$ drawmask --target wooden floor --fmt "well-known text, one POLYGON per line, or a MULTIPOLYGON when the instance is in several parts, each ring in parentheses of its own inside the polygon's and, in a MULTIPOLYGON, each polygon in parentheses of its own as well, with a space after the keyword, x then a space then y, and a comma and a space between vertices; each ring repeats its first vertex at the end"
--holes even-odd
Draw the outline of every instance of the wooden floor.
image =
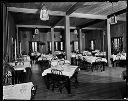
POLYGON ((83 70, 80 71, 78 75, 79 84, 78 88, 75 88, 73 85, 71 88, 71 94, 67 94, 67 93, 66 89, 63 89, 62 94, 56 90, 57 91, 52 92, 51 90, 47 90, 43 80, 43 78, 41 75, 42 72, 40 67, 37 65, 33 65, 32 68, 32 79, 31 79, 34 85, 37 85, 37 91, 33 99, 34 100, 86 100, 95 99, 93 100, 100 99, 121 99, 121 91, 125 89, 124 87, 125 85, 125 81, 123 81, 120 77, 121 70, 122 71, 126 69, 124 68, 116 67, 110 68, 106 67, 106 70, 102 72, 98 71, 91 72, 83 70))

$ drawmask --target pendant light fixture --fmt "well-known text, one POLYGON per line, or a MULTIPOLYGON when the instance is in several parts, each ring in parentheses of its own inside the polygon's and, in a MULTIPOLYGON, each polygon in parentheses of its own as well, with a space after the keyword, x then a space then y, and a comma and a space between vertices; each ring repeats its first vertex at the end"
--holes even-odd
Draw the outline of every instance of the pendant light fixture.
POLYGON ((37 28, 35 28, 35 30, 34 34, 37 35, 39 34, 39 29, 37 28))
MULTIPOLYGON (((110 22, 110 24, 116 24, 117 23, 117 19, 115 15, 115 14, 109 19, 111 19, 110 22)), ((112 5, 112 13, 114 13, 113 6, 113 2, 112 5)))
MULTIPOLYGON (((74 34, 77 35, 78 34, 77 29, 75 27, 74 34)), ((75 21, 75 25, 76 27, 76 23, 75 21)))
POLYGON ((74 31, 75 36, 76 35, 78 34, 77 29, 74 30, 74 31))
POLYGON ((40 19, 44 21, 49 20, 49 17, 48 10, 44 4, 42 4, 42 7, 40 11, 40 19))

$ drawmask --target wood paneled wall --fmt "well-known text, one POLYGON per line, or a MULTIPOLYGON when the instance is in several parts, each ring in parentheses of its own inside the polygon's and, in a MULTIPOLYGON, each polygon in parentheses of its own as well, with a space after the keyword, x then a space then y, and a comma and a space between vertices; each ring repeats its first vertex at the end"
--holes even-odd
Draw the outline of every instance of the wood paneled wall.
MULTIPOLYGON (((123 37, 123 51, 127 52, 126 51, 126 45, 127 47, 126 40, 126 22, 121 22, 119 23, 118 21, 118 23, 110 26, 110 32, 111 36, 110 34, 111 38, 116 37, 123 37)), ((105 35, 105 48, 104 46, 105 50, 107 50, 107 38, 106 34, 105 35)), ((106 31, 105 29, 105 34, 106 32, 107 33, 106 31)))
POLYGON ((118 23, 114 25, 111 25, 111 31, 110 29, 111 33, 111 38, 114 37, 123 37, 123 49, 126 53, 126 22, 120 22, 122 23, 118 23))
POLYGON ((102 43, 103 39, 103 31, 101 30, 90 30, 92 31, 87 31, 85 34, 85 49, 90 49, 90 42, 91 40, 95 40, 95 49, 101 50, 102 51, 103 49, 102 45, 103 47, 103 41, 102 43))
MULTIPOLYGON (((28 31, 30 30, 22 31, 23 30, 19 31, 19 42, 21 39, 21 48, 22 50, 20 51, 25 51, 27 55, 29 51, 29 41, 37 41, 41 41, 45 43, 45 45, 43 45, 43 51, 40 46, 40 52, 43 53, 47 53, 47 49, 48 51, 47 46, 48 48, 47 42, 51 41, 51 32, 43 33, 45 32, 40 32, 39 36, 38 34, 37 37, 33 40, 32 37, 33 31, 28 31), (26 37, 24 37, 25 34, 26 37)), ((60 32, 55 32, 54 39, 55 37, 55 41, 61 41, 60 37, 59 36, 64 33, 60 32)), ((72 41, 78 41, 78 38, 76 34, 75 36, 73 32, 71 32, 70 38, 72 43, 72 41)), ((84 38, 85 40, 84 33, 82 33, 83 35, 83 40, 82 38, 83 44, 83 51, 85 47, 84 46, 86 45, 84 44, 85 42, 84 38)))
MULTIPOLYGON (((33 31, 29 31, 28 30, 24 31, 20 31, 19 36, 21 36, 21 40, 20 38, 21 42, 21 48, 22 50, 20 51, 25 51, 27 55, 29 51, 29 41, 40 41, 45 43, 45 45, 43 45, 43 49, 40 49, 40 52, 43 53, 47 53, 47 49, 48 51, 47 46, 47 42, 50 41, 51 41, 51 32, 43 33, 45 32, 40 32, 39 35, 36 35, 34 40, 32 37, 33 31), (26 35, 26 37, 23 36, 26 35)), ((60 37, 60 32, 55 32, 55 38, 54 36, 55 40, 56 41, 60 41, 59 35, 60 37)))

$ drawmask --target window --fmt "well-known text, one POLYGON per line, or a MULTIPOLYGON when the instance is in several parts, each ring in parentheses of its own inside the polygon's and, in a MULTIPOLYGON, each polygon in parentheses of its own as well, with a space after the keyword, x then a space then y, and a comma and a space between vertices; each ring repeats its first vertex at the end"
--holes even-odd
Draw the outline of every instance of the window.
POLYGON ((94 42, 95 41, 91 40, 91 50, 94 50, 94 42))
POLYGON ((58 42, 55 42, 55 47, 56 49, 54 50, 58 50, 58 42))
POLYGON ((74 50, 78 50, 78 41, 74 41, 74 50))
POLYGON ((48 53, 51 53, 52 49, 52 42, 50 42, 52 41, 48 42, 48 53))
POLYGON ((63 42, 60 42, 61 50, 63 50, 63 42))
POLYGON ((59 42, 55 41, 57 42, 54 42, 54 49, 55 51, 59 50, 58 46, 59 48, 59 42))
POLYGON ((118 52, 122 52, 123 48, 123 44, 122 37, 113 37, 111 40, 111 48, 112 54, 117 54, 118 52))
POLYGON ((30 42, 30 46, 29 47, 31 51, 32 49, 32 52, 37 51, 39 52, 39 42, 38 41, 36 42, 32 41, 34 42, 30 42))
POLYGON ((36 51, 37 51, 37 42, 32 42, 32 48, 33 52, 36 51))
POLYGON ((91 40, 90 43, 90 48, 91 50, 95 50, 95 40, 91 40))

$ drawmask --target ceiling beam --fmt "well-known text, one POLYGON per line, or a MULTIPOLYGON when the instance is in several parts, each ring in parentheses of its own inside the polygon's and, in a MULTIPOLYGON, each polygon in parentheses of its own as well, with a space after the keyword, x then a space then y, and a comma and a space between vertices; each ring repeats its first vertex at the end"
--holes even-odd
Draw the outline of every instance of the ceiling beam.
POLYGON ((117 15, 116 16, 127 12, 127 8, 124 9, 119 11, 118 11, 107 16, 107 18, 109 18, 113 16, 113 15, 117 15))
MULTIPOLYGON (((86 27, 84 28, 80 28, 82 29, 95 30, 103 30, 104 28, 92 27, 86 27)), ((66 27, 62 26, 56 26, 53 28, 60 28, 64 29, 66 27)), ((70 29, 76 29, 76 27, 70 27, 70 29)))
POLYGON ((68 16, 73 17, 80 18, 93 19, 107 19, 107 16, 101 15, 88 14, 78 13, 72 13, 72 14, 68 16))
MULTIPOLYGON (((29 28, 52 28, 50 26, 46 26, 38 25, 16 25, 16 27, 29 28)), ((99 29, 97 30, 102 30, 104 28, 91 27, 88 27, 84 28, 81 29, 87 29, 94 30, 99 29)), ((56 26, 53 28, 60 28, 64 29, 66 27, 64 26, 56 26)), ((70 29, 76 29, 76 27, 70 27, 70 29)))
MULTIPOLYGON (((78 2, 76 3, 66 11, 66 15, 69 15, 79 8, 83 6, 84 3, 82 2, 78 2)), ((62 19, 57 20, 55 24, 53 25, 52 26, 52 27, 56 26, 59 22, 63 20, 65 18, 60 18, 62 19)))
POLYGON ((84 28, 97 23, 104 21, 104 20, 97 19, 95 20, 81 25, 76 26, 78 27, 76 28, 84 28))
MULTIPOLYGON (((28 13, 36 14, 38 12, 39 14, 38 10, 40 9, 33 9, 23 8, 11 7, 7 7, 8 11, 17 12, 26 13, 30 14, 28 13)), ((49 15, 58 16, 65 16, 67 14, 65 12, 59 11, 54 11, 48 10, 49 14, 49 15)))
MULTIPOLYGON (((95 19, 107 19, 107 16, 98 15, 90 14, 77 13, 73 13, 68 16, 70 17, 82 18, 95 19)), ((8 6, 8 11, 17 12, 26 13, 30 14, 28 13, 36 14, 38 10, 39 9, 33 9, 23 8, 9 7, 8 6)), ((58 16, 66 16, 66 13, 61 11, 50 11, 49 9, 49 15, 58 16)))
MULTIPOLYGON (((101 15, 88 14, 78 13, 73 13, 68 16, 70 17, 82 18, 91 19, 107 19, 108 16, 108 18, 110 17, 114 14, 117 15, 125 13, 127 8, 125 9, 124 9, 114 13, 107 16, 101 15)), ((21 8, 11 7, 7 7, 8 9, 8 11, 17 12, 26 13, 30 14, 28 13, 36 14, 38 10, 39 9, 33 9, 21 8)), ((67 14, 65 12, 59 11, 49 11, 49 14, 55 16, 64 16, 67 14)), ((122 20, 124 19, 120 18, 118 19, 122 20)))
POLYGON ((67 10, 69 11, 66 11, 66 15, 70 15, 71 14, 79 8, 82 8, 80 7, 84 6, 84 2, 79 2, 75 3, 72 7, 67 10))
POLYGON ((52 28, 50 26, 46 26, 38 25, 16 25, 16 27, 20 27, 27 28, 52 28))
POLYGON ((93 27, 86 27, 81 29, 93 30, 103 30, 105 28, 101 28, 93 27))

